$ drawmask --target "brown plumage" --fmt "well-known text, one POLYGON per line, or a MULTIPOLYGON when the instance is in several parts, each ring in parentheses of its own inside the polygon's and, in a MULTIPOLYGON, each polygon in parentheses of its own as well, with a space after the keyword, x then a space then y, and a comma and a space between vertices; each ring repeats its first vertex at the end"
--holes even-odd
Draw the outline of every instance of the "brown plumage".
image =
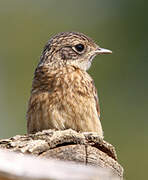
POLYGON ((41 130, 46 129, 53 129, 62 130, 66 129, 71 128, 77 131, 84 132, 97 132, 103 139, 103 134, 102 127, 100 121, 100 111, 97 93, 96 89, 94 85, 93 80, 90 76, 86 71, 90 66, 93 58, 98 54, 104 54, 111 53, 111 51, 106 49, 101 48, 93 42, 94 41, 83 34, 74 32, 65 32, 57 35, 50 39, 46 45, 41 56, 40 61, 36 69, 32 86, 31 95, 28 106, 27 117, 27 129, 28 133, 34 133, 41 130))

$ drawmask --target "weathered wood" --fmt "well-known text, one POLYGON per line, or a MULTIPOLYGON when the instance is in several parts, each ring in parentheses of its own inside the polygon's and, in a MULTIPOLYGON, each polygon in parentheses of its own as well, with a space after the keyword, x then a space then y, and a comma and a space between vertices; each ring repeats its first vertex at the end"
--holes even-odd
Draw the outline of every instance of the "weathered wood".
POLYGON ((54 180, 101 180, 120 180, 119 176, 115 175, 108 169, 106 169, 99 167, 98 168, 76 164, 68 162, 56 161, 58 160, 45 159, 33 156, 25 155, 24 154, 5 151, 0 150, 0 180, 54 180))
POLYGON ((25 154, 30 154, 46 158, 53 158, 58 160, 71 161, 78 164, 89 165, 99 167, 107 168, 116 176, 122 179, 123 175, 123 169, 117 161, 117 157, 116 155, 115 148, 110 144, 102 139, 95 133, 79 133, 70 129, 63 131, 45 130, 41 132, 35 134, 31 134, 22 136, 18 135, 8 139, 0 140, 0 148, 6 149, 10 151, 19 152, 25 154))
POLYGON ((66 146, 58 147, 47 151, 40 155, 42 157, 50 158, 50 157, 60 160, 73 161, 77 163, 87 164, 86 163, 86 158, 85 145, 68 145, 66 146))

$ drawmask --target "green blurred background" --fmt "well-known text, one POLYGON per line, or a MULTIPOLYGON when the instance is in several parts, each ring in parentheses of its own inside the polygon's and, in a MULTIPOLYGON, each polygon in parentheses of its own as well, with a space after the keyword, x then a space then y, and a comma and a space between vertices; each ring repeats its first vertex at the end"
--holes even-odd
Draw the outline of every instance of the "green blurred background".
POLYGON ((6 138, 18 134, 22 134, 26 133, 26 123, 25 116, 32 80, 34 70, 38 62, 43 47, 50 37, 58 32, 67 31, 77 31, 82 32, 93 38, 102 47, 112 49, 113 54, 96 57, 89 72, 94 79, 99 93, 102 116, 102 123, 106 140, 115 145, 118 155, 119 162, 122 164, 125 170, 125 178, 130 180, 141 179, 148 179, 147 173, 148 163, 148 123, 147 119, 148 115, 148 85, 147 81, 148 75, 148 48, 147 44, 148 38, 148 16, 147 11, 148 1, 138 0, 131 1, 127 0, 114 0, 110 1, 104 0, 62 0, 28 0, 0 0, 0 138, 6 138))

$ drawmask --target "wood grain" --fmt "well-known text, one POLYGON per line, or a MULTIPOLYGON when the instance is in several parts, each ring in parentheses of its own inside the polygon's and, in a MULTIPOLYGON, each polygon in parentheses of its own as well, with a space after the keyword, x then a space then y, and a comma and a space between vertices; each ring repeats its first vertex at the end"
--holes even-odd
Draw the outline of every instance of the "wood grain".
MULTIPOLYGON (((69 160, 73 164, 81 165, 85 167, 89 166, 97 168, 101 168, 109 170, 112 175, 118 177, 118 179, 123 179, 123 169, 121 165, 117 161, 117 157, 115 149, 112 145, 107 142, 99 137, 96 133, 79 133, 73 130, 69 129, 63 131, 45 130, 41 132, 34 134, 24 135, 22 136, 18 135, 8 139, 4 139, 0 140, 0 148, 19 153, 20 154, 27 154, 34 155, 40 159, 44 159, 48 160, 52 158, 56 160, 60 160, 68 162, 69 160)), ((1 161, 1 156, 0 159, 1 161)))

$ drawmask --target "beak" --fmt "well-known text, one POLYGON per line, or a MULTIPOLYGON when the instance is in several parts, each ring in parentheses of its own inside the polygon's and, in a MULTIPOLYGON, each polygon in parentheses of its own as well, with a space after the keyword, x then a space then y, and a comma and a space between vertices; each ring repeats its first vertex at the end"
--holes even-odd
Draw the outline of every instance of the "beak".
POLYGON ((101 48, 100 47, 96 49, 95 53, 98 54, 111 54, 112 52, 112 51, 107 49, 101 48))

